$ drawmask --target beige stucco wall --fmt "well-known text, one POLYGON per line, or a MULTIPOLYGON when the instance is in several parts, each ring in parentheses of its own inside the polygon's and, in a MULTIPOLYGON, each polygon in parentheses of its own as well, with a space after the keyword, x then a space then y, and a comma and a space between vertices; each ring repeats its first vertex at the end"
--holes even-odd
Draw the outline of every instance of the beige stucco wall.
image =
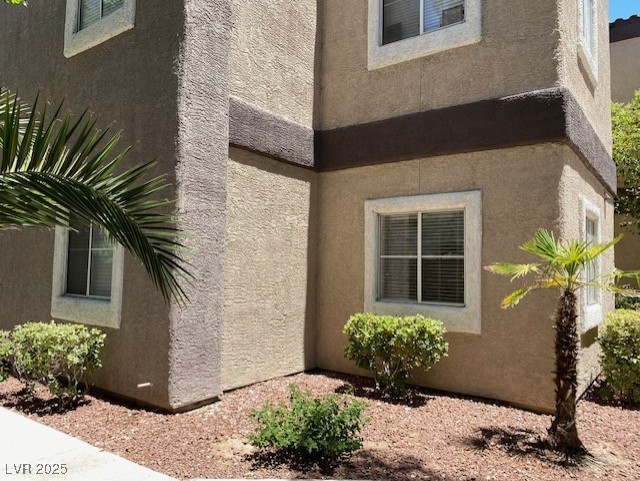
POLYGON ((595 83, 589 78, 588 65, 581 61, 578 54, 580 32, 579 17, 579 8, 580 0, 558 0, 558 29, 560 33, 560 47, 558 53, 558 84, 570 89, 605 147, 611 152, 611 126, 610 113, 611 91, 609 41, 608 0, 600 0, 596 2, 597 8, 597 67, 595 83))
POLYGON ((555 53, 558 42, 556 0, 526 1, 492 0, 483 2, 482 24, 483 36, 479 44, 463 47, 369 71, 367 67, 367 30, 368 0, 323 0, 322 5, 322 66, 321 127, 325 129, 360 123, 415 112, 551 87, 557 84, 557 69, 555 53))
MULTIPOLYGON (((600 210, 600 218, 601 238, 604 243, 614 237, 614 212, 613 199, 573 153, 570 149, 564 148, 564 154, 565 162, 559 188, 559 201, 560 211, 559 234, 564 240, 584 237, 582 225, 583 211, 583 200, 585 199, 600 210)), ((600 372, 598 357, 599 353, 599 345, 595 342, 596 328, 582 335, 582 349, 579 366, 579 381, 581 389, 587 387, 600 372)), ((602 258, 600 267, 602 274, 613 271, 614 266, 614 249, 609 249, 602 258)), ((614 308, 614 295, 603 291, 602 296, 604 314, 614 308)), ((582 296, 580 299, 580 315, 582 315, 582 296)))
POLYGON ((610 45, 611 69, 611 86, 612 100, 616 102, 629 102, 633 97, 636 90, 640 89, 640 37, 634 38, 612 43, 610 45))
POLYGON ((231 149, 228 165, 227 232, 225 267, 225 311, 223 327, 222 374, 223 389, 227 390, 259 381, 304 370, 313 367, 315 342, 316 276, 315 264, 317 176, 315 172, 286 164, 239 149, 231 149))
POLYGON ((233 25, 230 54, 230 94, 266 110, 307 126, 311 126, 313 121, 317 48, 317 0, 233 0, 233 25))
MULTIPOLYGON (((538 227, 560 230, 559 185, 568 148, 557 144, 544 145, 439 157, 378 166, 358 168, 322 174, 320 181, 318 304, 317 360, 320 367, 340 371, 355 372, 355 367, 342 356, 346 341, 341 331, 350 314, 363 310, 364 286, 364 203, 366 199, 482 189, 483 234, 482 265, 503 261, 525 262, 532 260, 517 247, 530 238, 538 227)), ((517 287, 506 279, 484 271, 481 276, 482 302, 482 332, 479 336, 449 332, 450 356, 425 376, 418 376, 418 381, 436 388, 506 400, 521 405, 542 409, 553 408, 553 316, 557 296, 555 292, 537 293, 514 309, 502 310, 499 305, 502 298, 517 287)))

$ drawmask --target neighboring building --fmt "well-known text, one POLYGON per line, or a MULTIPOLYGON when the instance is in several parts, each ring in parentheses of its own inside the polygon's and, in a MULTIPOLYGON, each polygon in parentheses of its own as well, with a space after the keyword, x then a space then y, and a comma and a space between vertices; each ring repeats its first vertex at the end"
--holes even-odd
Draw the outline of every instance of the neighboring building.
MULTIPOLYGON (((617 102, 628 102, 632 100, 636 91, 640 89, 640 17, 634 15, 627 19, 619 19, 610 24, 611 87, 612 93, 612 101, 617 102)), ((615 261, 618 268, 625 270, 640 270, 640 236, 635 228, 619 227, 625 220, 624 216, 616 215, 615 222, 616 226, 615 235, 623 234, 624 238, 616 247, 615 261)), ((623 186, 622 180, 619 187, 623 186)))
MULTIPOLYGON (((500 300, 516 286, 482 269, 491 262, 531 260, 517 248, 540 227, 552 229, 562 238, 612 239, 616 171, 611 159, 609 60, 606 0, 552 0, 517 2, 502 0, 201 0, 69 0, 65 2, 33 1, 27 9, 0 5, 0 84, 31 98, 38 89, 48 99, 68 98, 68 107, 77 113, 89 104, 106 121, 115 120, 134 147, 129 163, 158 159, 157 173, 166 173, 175 186, 178 213, 187 232, 197 284, 188 290, 192 303, 185 309, 164 305, 139 264, 126 254, 97 251, 87 239, 35 230, 1 232, 0 327, 52 317, 106 326, 105 366, 94 382, 107 391, 167 409, 185 409, 247 384, 316 367, 343 372, 359 372, 342 356, 346 341, 341 328, 352 313, 364 310, 396 314, 419 313, 445 321, 451 354, 417 382, 436 388, 499 399, 540 410, 554 409, 554 332, 552 319, 557 292, 535 293, 513 310, 500 310, 500 300), (71 269, 78 259, 95 259, 98 267, 71 269)), ((611 295, 596 291, 582 297, 581 387, 597 373, 596 327, 613 304, 611 295)), ((612 254, 596 267, 605 271, 613 266, 612 254)))

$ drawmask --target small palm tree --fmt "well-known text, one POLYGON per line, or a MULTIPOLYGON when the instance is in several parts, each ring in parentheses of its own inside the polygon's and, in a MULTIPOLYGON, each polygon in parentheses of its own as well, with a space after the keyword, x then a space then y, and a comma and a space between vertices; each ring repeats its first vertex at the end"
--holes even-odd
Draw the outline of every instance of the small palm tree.
POLYGON ((101 132, 95 129, 96 122, 86 111, 73 123, 69 114, 61 115, 61 106, 48 118, 46 106, 40 114, 37 110, 38 100, 30 107, 6 90, 0 88, 0 229, 22 227, 48 227, 61 226, 73 229, 76 225, 92 223, 103 228, 112 242, 118 242, 141 261, 154 284, 167 301, 172 296, 182 305, 187 299, 179 280, 191 280, 181 256, 180 233, 173 216, 162 212, 172 202, 157 196, 168 186, 162 176, 144 180, 154 164, 148 163, 123 170, 121 165, 129 149, 119 152, 115 151, 120 137, 119 133, 109 136, 109 128, 101 132))
POLYGON ((531 274, 535 276, 534 282, 512 293, 502 301, 503 308, 516 306, 524 297, 534 290, 552 288, 560 290, 560 299, 555 316, 556 332, 555 350, 556 364, 555 380, 556 394, 556 411, 549 433, 558 449, 566 453, 581 453, 584 448, 579 438, 576 420, 577 380, 577 367, 579 347, 579 341, 577 325, 577 292, 582 288, 590 286, 601 288, 623 295, 635 295, 633 292, 616 286, 616 282, 623 277, 637 277, 638 273, 634 272, 623 273, 615 270, 611 273, 589 281, 585 280, 583 274, 586 268, 607 250, 619 241, 620 237, 606 243, 592 244, 586 241, 575 240, 563 244, 554 238, 553 234, 541 228, 536 233, 532 240, 524 244, 520 249, 539 257, 543 262, 526 264, 496 263, 486 268, 492 272, 503 275, 510 276, 512 281, 531 274))

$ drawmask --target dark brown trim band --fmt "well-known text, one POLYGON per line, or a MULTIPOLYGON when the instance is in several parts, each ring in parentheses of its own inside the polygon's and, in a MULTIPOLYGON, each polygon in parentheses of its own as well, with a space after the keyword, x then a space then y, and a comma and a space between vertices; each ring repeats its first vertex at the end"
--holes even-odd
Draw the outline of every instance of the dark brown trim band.
POLYGON ((567 89, 554 88, 501 98, 486 100, 447 108, 425 111, 373 122, 317 132, 232 98, 230 105, 230 144, 321 172, 421 158, 552 142, 567 143, 578 154, 585 164, 613 195, 616 191, 616 169, 607 150, 599 139, 575 98, 567 89))
POLYGON ((243 148, 263 154, 267 156, 282 160, 305 167, 314 168, 314 133, 313 129, 301 125, 247 103, 235 97, 231 96, 229 100, 229 143, 233 146, 243 148))
POLYGON ((640 17, 634 15, 627 19, 618 19, 614 22, 610 23, 609 29, 610 35, 610 43, 612 43, 629 39, 640 37, 640 17))

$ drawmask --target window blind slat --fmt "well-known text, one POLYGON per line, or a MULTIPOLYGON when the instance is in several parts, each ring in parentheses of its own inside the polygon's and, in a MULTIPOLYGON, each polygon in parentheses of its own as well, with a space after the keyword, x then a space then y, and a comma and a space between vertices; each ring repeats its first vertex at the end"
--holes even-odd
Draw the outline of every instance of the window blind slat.
POLYGON ((401 215, 381 216, 380 227, 380 255, 408 255, 417 256, 417 229, 418 219, 417 214, 409 214, 407 215, 401 215))
POLYGON ((112 258, 113 254, 111 250, 92 250, 90 281, 90 288, 89 295, 93 296, 110 297, 111 291, 112 258))
POLYGON ((386 44, 419 35, 420 33, 420 0, 383 0, 383 39, 382 43, 386 44))
POLYGON ((464 255, 464 211, 456 211, 454 212, 442 212, 426 213, 422 214, 422 255, 429 256, 464 255))
POLYGON ((423 302, 434 302, 453 303, 460 304, 464 303, 464 259, 423 259, 422 278, 422 298, 423 302))
POLYGON ((101 18, 101 0, 80 0, 80 16, 79 21, 78 30, 82 30, 95 23, 101 18))
POLYGON ((417 259, 394 259, 382 258, 380 262, 380 298, 390 300, 417 301, 417 259))
MULTIPOLYGON (((586 241, 591 245, 597 244, 597 223, 594 219, 586 218, 586 241)), ((597 261, 594 260, 586 265, 585 272, 586 282, 592 282, 596 281, 597 271, 597 261)), ((594 286, 587 286, 586 291, 588 305, 596 304, 598 302, 597 293, 597 288, 594 286)))
POLYGON ((460 22, 464 21, 464 0, 424 0, 424 31, 428 32, 460 22))
POLYGON ((104 17, 112 13, 117 10, 123 6, 124 0, 102 0, 103 2, 102 13, 102 17, 104 17))

